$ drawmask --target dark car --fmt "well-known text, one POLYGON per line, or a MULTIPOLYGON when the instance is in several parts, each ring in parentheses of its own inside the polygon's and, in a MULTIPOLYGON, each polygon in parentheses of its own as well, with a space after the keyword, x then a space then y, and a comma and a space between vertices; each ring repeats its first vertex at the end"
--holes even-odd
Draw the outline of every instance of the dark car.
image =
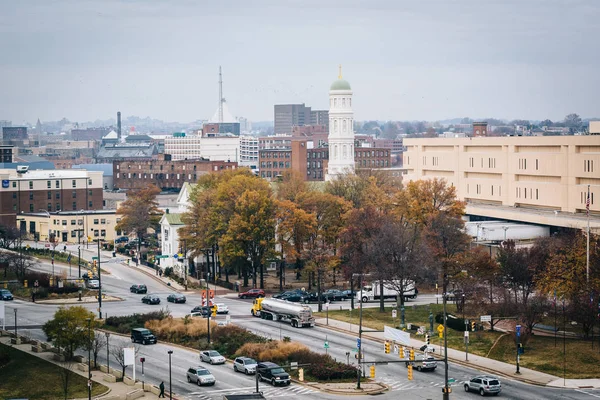
POLYGON ((149 344, 156 344, 157 340, 150 330, 143 328, 136 328, 131 330, 131 337, 132 343, 138 342, 144 344, 144 345, 149 344))
POLYGON ((278 298, 281 300, 284 300, 292 302, 303 302, 305 301, 305 297, 303 294, 297 293, 292 293, 284 295, 278 298))
POLYGON ((130 287, 130 292, 138 294, 145 294, 147 293, 147 289, 146 285, 140 284, 135 284, 130 287))
POLYGON ((125 236, 121 236, 123 237, 120 237, 116 239, 115 238, 115 242, 116 244, 121 243, 127 243, 129 242, 129 238, 125 236))
POLYGON ((177 293, 176 294, 172 294, 168 295, 167 300, 168 302, 179 303, 186 303, 186 298, 184 295, 177 293))
POLYGON ((325 292, 325 294, 330 300, 335 301, 339 301, 344 300, 346 299, 346 295, 341 291, 336 289, 330 289, 325 292))
POLYGON ((0 289, 0 299, 2 300, 9 301, 13 300, 13 296, 11 292, 9 290, 5 289, 0 289))
POLYGON ((211 315, 212 309, 211 311, 211 307, 207 306, 197 306, 193 308, 190 313, 193 315, 193 314, 200 315, 205 318, 211 315))
MULTIPOLYGON (((303 303, 318 303, 319 299, 318 293, 314 292, 309 292, 304 295, 303 303)), ((323 293, 321 293, 320 298, 322 303, 324 303, 328 301, 328 297, 323 293)))
POLYGON ((344 290, 342 292, 346 298, 346 299, 350 299, 355 297, 356 293, 356 291, 354 290, 344 290))
POLYGON ((274 386, 279 385, 290 385, 290 378, 289 374, 285 372, 283 368, 276 364, 271 362, 260 362, 257 366, 257 372, 259 381, 268 381, 274 386))
POLYGON ((149 294, 143 297, 142 298, 142 302, 148 304, 160 304, 160 299, 157 295, 149 294))
POLYGON ((280 298, 291 295, 296 294, 304 295, 307 293, 299 289, 296 289, 292 290, 286 291, 276 294, 275 294, 271 297, 276 298, 280 298))
POLYGON ((260 289, 251 289, 246 292, 240 293, 239 292, 238 297, 242 299, 251 298, 258 298, 265 297, 265 293, 264 290, 260 289))

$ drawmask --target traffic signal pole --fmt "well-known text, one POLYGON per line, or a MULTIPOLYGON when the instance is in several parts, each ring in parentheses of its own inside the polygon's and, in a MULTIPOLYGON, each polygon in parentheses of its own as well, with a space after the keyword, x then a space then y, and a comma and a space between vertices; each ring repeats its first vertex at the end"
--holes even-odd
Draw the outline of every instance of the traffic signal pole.
POLYGON ((98 239, 98 278, 99 283, 98 300, 99 307, 98 309, 99 315, 99 319, 102 319, 102 290, 101 273, 101 269, 100 248, 100 239, 98 239))

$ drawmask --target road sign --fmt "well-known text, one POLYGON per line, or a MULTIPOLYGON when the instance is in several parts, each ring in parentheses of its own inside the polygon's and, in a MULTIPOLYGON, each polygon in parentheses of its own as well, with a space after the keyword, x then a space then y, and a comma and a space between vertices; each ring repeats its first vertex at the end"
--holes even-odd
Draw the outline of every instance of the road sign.
POLYGON ((464 331, 464 337, 467 338, 469 337, 469 331, 464 331))
POLYGON ((441 334, 444 330, 444 326, 440 324, 439 326, 438 324, 437 331, 441 334))
POLYGON ((521 333, 521 325, 516 325, 516 336, 519 337, 521 333))
POLYGON ((174 257, 173 258, 177 259, 178 257, 178 255, 176 254, 172 256, 174 257))
POLYGON ((38 287, 39 285, 39 283, 37 279, 34 283, 34 287, 38 287))
POLYGON ((292 370, 297 370, 298 368, 298 362, 290 362, 290 366, 292 370))
POLYGON ((392 318, 397 318, 397 310, 393 309, 395 310, 392 310, 392 318))
POLYGON ((491 315, 484 315, 480 316, 480 321, 483 322, 491 322, 491 315))
POLYGON ((457 381, 453 378, 449 378, 448 380, 448 384, 453 383, 454 383, 457 381))
POLYGON ((169 257, 168 255, 157 255, 156 258, 159 259, 165 259, 169 257))
POLYGON ((328 341, 325 341, 324 344, 324 348, 327 349, 329 348, 329 344, 328 341))
POLYGON ((48 243, 46 243, 45 246, 45 248, 50 248, 50 244, 48 243))
POLYGON ((92 259, 93 260, 97 260, 100 259, 96 256, 93 256, 92 259))
POLYGON ((360 349, 361 347, 361 339, 359 338, 355 339, 357 340, 357 349, 360 349))

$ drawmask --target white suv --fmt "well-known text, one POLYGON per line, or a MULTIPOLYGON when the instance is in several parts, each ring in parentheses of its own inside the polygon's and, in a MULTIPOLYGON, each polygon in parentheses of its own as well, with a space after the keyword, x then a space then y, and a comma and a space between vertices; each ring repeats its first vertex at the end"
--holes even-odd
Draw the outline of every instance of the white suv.
POLYGON ((466 393, 472 391, 477 392, 481 395, 490 394, 498 395, 501 391, 501 383, 497 378, 488 376, 478 376, 473 378, 469 381, 464 383, 464 388, 466 393))
POLYGON ((214 385, 216 381, 215 377, 211 374, 209 370, 203 367, 199 366, 200 367, 192 367, 188 368, 187 373, 187 381, 190 383, 195 383, 199 386, 204 385, 214 385))
POLYGON ((254 359, 246 357, 237 357, 234 361, 233 367, 235 372, 243 372, 247 375, 256 373, 257 362, 254 359))

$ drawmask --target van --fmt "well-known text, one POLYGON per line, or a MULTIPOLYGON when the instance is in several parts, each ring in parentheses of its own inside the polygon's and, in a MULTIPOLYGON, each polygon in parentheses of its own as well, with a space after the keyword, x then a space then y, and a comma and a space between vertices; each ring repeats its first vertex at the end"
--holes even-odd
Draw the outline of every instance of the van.
POLYGON ((143 328, 136 328, 131 330, 131 339, 133 344, 138 342, 144 344, 144 345, 149 344, 156 344, 157 340, 150 330, 143 328))

